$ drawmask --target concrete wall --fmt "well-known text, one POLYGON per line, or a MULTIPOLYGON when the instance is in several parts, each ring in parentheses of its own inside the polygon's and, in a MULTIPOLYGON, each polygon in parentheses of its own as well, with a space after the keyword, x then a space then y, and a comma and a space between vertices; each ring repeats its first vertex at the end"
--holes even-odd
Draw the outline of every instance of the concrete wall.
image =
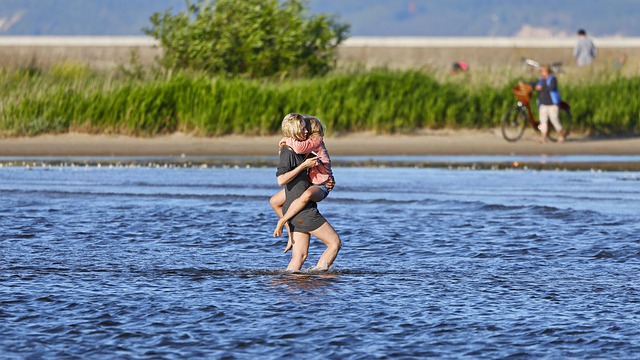
MULTIPOLYGON (((418 68, 427 67, 448 69, 453 62, 463 60, 469 63, 470 69, 479 68, 494 68, 518 66, 522 57, 534 58, 542 63, 562 62, 566 66, 574 66, 573 50, 576 39, 546 39, 486 38, 352 38, 339 49, 339 63, 342 67, 357 63, 370 67, 386 66, 392 68, 418 68)), ((627 55, 627 67, 640 68, 640 38, 609 38, 594 40, 599 53, 595 63, 605 66, 611 65, 623 54, 627 55)))
MULTIPOLYGON (((576 39, 545 39, 487 38, 398 38, 355 37, 348 39, 338 50, 338 65, 343 68, 358 65, 369 68, 383 66, 391 68, 420 68, 427 67, 448 69, 454 61, 464 60, 468 62, 471 68, 491 68, 518 65, 521 57, 532 57, 544 63, 560 61, 569 66, 574 64, 572 52, 576 39)), ((45 67, 55 63, 66 62, 83 63, 100 68, 110 68, 123 64, 128 64, 133 53, 141 64, 152 64, 156 56, 161 54, 153 39, 146 37, 0 37, 0 67, 25 66, 31 64, 45 67)), ((627 68, 632 68, 635 74, 640 73, 640 38, 603 38, 594 40, 599 52, 597 64, 612 64, 622 54, 628 54, 627 68)))
POLYGON ((129 64, 133 53, 141 64, 150 64, 154 62, 155 57, 161 53, 154 40, 146 37, 17 37, 0 37, 0 67, 9 67, 33 65, 46 67, 56 63, 70 62, 87 64, 92 67, 103 68, 111 68, 123 64, 129 64))

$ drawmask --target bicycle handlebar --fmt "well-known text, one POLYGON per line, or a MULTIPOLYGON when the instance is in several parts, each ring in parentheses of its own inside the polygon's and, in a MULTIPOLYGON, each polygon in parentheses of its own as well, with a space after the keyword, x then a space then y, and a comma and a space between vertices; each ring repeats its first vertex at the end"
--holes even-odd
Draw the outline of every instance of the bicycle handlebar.
POLYGON ((537 68, 540 67, 540 63, 538 61, 528 58, 523 58, 525 57, 521 58, 521 62, 527 65, 532 66, 537 68))
MULTIPOLYGON (((535 68, 540 68, 541 64, 540 62, 530 58, 523 57, 521 60, 522 63, 535 68)), ((562 62, 554 62, 548 65, 550 66, 550 67, 553 72, 557 73, 561 72, 562 66, 562 62)))

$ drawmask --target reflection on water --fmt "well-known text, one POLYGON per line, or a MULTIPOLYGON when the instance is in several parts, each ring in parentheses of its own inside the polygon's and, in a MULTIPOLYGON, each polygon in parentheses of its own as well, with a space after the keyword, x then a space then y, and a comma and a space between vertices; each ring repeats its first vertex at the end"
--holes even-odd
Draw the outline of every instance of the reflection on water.
MULTIPOLYGON (((281 254, 286 238, 271 238, 275 219, 267 199, 277 191, 274 168, 208 168, 13 167, 0 169, 0 341, 0 353, 9 358, 195 358, 314 358, 518 358, 632 358, 640 352, 640 281, 640 223, 638 213, 640 172, 466 171, 408 168, 336 168, 337 188, 318 206, 341 236, 344 245, 331 272, 286 273, 289 256, 281 254)), ((312 240, 307 267, 315 263, 324 248, 320 241, 312 240)))
POLYGON ((274 286, 286 289, 292 293, 313 291, 330 292, 332 287, 336 284, 336 280, 340 277, 335 273, 315 274, 297 273, 293 273, 275 277, 269 281, 274 286))

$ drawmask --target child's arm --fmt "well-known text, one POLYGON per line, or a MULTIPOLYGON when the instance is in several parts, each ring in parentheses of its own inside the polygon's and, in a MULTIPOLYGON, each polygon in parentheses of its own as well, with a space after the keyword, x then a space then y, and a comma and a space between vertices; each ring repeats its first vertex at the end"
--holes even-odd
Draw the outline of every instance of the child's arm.
POLYGON ((322 137, 315 137, 313 136, 308 139, 303 141, 299 141, 292 138, 286 138, 286 145, 290 146, 296 153, 301 154, 305 154, 309 153, 313 150, 319 146, 322 141, 322 137))

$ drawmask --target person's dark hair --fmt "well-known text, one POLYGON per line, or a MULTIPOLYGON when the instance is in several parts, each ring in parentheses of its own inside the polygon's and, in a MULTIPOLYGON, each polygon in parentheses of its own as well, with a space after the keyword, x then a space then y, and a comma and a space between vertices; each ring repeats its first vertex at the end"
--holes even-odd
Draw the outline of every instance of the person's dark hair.
POLYGON ((577 33, 579 35, 586 36, 586 31, 583 29, 579 29, 577 33))

